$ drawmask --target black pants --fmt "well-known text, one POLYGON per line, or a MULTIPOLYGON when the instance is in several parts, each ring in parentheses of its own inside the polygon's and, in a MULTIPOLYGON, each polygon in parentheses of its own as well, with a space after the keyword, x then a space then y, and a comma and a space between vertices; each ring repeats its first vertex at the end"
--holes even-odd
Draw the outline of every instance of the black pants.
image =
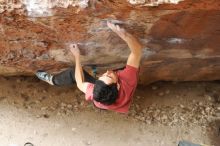
MULTIPOLYGON (((65 86, 72 85, 76 83, 75 78, 75 67, 71 67, 73 68, 68 68, 68 69, 58 74, 54 75, 53 80, 54 85, 61 86, 65 86)), ((84 77, 86 82, 95 83, 96 79, 87 72, 84 70, 83 69, 84 77)))
MULTIPOLYGON (((68 68, 68 69, 56 75, 54 75, 53 80, 54 85, 61 86, 65 86, 72 85, 76 83, 75 78, 75 67, 71 67, 73 68, 68 68)), ((95 84, 96 79, 87 72, 84 70, 83 70, 85 82, 89 82, 95 84)), ((121 67, 123 68, 119 68, 112 71, 122 70, 126 67, 121 67)))

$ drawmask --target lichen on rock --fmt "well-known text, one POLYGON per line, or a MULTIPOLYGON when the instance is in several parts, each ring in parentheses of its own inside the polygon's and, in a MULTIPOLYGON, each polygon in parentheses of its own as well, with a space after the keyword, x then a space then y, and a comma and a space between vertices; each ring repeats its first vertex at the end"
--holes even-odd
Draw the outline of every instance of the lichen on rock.
POLYGON ((53 15, 53 11, 52 8, 59 7, 66 8, 70 6, 84 8, 88 7, 89 0, 1 0, 0 3, 0 13, 4 12, 5 11, 12 11, 15 9, 22 9, 27 10, 28 14, 28 16, 35 17, 44 17, 51 16, 53 15))
POLYGON ((127 0, 132 4, 137 5, 141 5, 139 4, 146 6, 158 6, 160 4, 168 3, 173 4, 177 4, 181 1, 184 1, 182 0, 127 0))

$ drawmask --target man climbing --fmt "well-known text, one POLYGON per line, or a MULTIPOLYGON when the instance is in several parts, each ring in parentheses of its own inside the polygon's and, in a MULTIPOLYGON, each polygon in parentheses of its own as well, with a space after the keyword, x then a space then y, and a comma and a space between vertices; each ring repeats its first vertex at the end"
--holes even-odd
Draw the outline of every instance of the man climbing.
POLYGON ((42 71, 38 71, 36 74, 38 78, 49 83, 49 84, 54 85, 60 86, 65 85, 71 85, 76 83, 78 88, 85 93, 85 97, 87 101, 92 101, 96 107, 103 109, 111 110, 122 113, 127 113, 129 109, 133 95, 137 85, 139 68, 141 58, 142 54, 142 46, 138 40, 134 36, 127 32, 122 28, 118 25, 111 22, 107 22, 107 26, 114 32, 122 39, 126 42, 130 49, 130 54, 127 61, 126 67, 122 70, 115 71, 109 70, 100 76, 97 80, 90 75, 82 69, 80 61, 80 52, 78 46, 75 44, 70 45, 69 48, 75 59, 75 70, 72 68, 64 71, 56 75, 51 75, 46 72, 42 71))

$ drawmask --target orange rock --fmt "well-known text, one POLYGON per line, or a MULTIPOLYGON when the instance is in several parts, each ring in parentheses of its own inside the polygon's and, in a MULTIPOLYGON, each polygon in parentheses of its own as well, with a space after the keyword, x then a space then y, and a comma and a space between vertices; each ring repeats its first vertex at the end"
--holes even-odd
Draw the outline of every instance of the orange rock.
POLYGON ((130 32, 139 38, 145 47, 140 73, 140 83, 146 84, 160 80, 187 81, 216 80, 220 79, 219 73, 220 69, 220 24, 220 1, 216 0, 197 0, 199 1, 187 0, 181 1, 177 4, 164 4, 153 7, 149 7, 144 3, 140 5, 132 5, 127 1, 108 1, 96 2, 93 0, 91 4, 85 2, 89 7, 82 9, 76 13, 80 4, 74 4, 69 1, 61 5, 52 4, 37 8, 42 9, 44 13, 32 16, 26 8, 27 5, 17 2, 9 8, 7 3, 0 2, 0 75, 33 75, 36 70, 41 69, 49 70, 52 72, 56 72, 71 65, 71 56, 65 53, 66 43, 78 43, 82 52, 82 62, 86 69, 95 63, 98 67, 98 71, 103 71, 107 68, 117 68, 125 65, 129 52, 128 46, 116 35, 107 28, 106 23, 107 19, 116 19, 130 32), (45 15, 48 7, 49 13, 45 15))

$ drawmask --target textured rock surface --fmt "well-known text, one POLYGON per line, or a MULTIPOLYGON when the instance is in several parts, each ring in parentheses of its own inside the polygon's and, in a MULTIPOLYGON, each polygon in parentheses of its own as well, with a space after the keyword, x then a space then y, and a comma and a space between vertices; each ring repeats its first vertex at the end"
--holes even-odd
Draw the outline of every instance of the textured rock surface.
POLYGON ((57 0, 52 3, 48 0, 35 1, 37 0, 9 1, 0 0, 0 75, 32 75, 38 69, 45 69, 54 72, 71 65, 71 56, 65 53, 66 43, 79 43, 80 45, 83 57, 82 59, 84 66, 97 65, 99 71, 109 68, 121 67, 125 64, 129 51, 125 43, 107 28, 106 24, 106 20, 111 19, 116 19, 133 34, 140 38, 145 47, 140 74, 141 83, 148 83, 160 80, 175 80, 180 81, 203 80, 213 80, 220 79, 220 49, 220 1, 216 0, 207 0, 163 1, 122 1, 72 0, 65 1, 57 0), (169 2, 174 4, 160 4, 169 2), (153 7, 148 6, 153 4, 153 7))

